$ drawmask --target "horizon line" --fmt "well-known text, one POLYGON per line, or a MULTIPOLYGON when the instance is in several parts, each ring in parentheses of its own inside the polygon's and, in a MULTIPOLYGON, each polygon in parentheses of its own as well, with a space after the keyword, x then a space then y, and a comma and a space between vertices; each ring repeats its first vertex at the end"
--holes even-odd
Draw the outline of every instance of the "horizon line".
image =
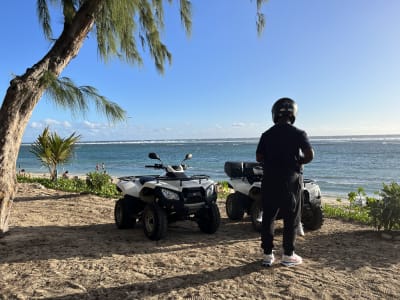
MULTIPOLYGON (((225 141, 244 140, 248 140, 259 139, 259 137, 228 137, 226 138, 180 138, 158 139, 143 139, 121 140, 85 140, 77 142, 77 144, 99 143, 129 143, 164 142, 174 143, 178 142, 193 141, 225 141)), ((385 138, 396 137, 400 138, 400 133, 398 134, 358 134, 336 135, 317 135, 309 136, 310 139, 339 139, 348 138, 346 139, 358 138, 362 139, 369 138, 385 138)), ((33 141, 29 142, 22 142, 21 145, 31 144, 35 142, 33 141)))

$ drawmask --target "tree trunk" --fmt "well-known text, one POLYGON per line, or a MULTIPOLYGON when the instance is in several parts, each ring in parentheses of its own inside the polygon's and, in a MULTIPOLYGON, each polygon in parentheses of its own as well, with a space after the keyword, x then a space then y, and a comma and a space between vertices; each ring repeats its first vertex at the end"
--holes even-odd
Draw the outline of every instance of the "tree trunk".
POLYGON ((47 72, 51 72, 57 77, 68 64, 78 53, 87 35, 93 27, 94 21, 94 17, 101 8, 102 0, 89 0, 84 3, 76 14, 73 20, 68 26, 64 26, 64 30, 51 49, 40 61, 31 68, 27 69, 24 75, 15 77, 11 82, 4 99, 0 111, 0 118, 1 122, 0 127, 0 238, 9 230, 9 219, 12 205, 16 189, 16 162, 24 131, 28 123, 34 108, 40 99, 46 87, 41 79, 47 72))

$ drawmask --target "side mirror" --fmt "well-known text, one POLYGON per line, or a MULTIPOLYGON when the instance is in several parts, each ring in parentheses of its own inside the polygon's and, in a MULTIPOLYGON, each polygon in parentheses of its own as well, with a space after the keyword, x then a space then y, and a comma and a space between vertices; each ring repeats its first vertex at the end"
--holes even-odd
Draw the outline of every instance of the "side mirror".
POLYGON ((190 160, 192 158, 192 154, 190 152, 188 155, 187 153, 184 160, 190 160))
POLYGON ((148 157, 151 159, 155 159, 160 160, 160 159, 158 155, 159 154, 157 154, 153 152, 152 152, 150 153, 149 153, 148 157))

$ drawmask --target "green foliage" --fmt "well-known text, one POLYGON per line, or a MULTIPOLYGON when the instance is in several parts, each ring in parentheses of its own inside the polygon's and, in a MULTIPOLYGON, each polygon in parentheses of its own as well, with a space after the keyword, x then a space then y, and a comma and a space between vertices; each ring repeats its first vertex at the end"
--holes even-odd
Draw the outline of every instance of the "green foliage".
MULTIPOLYGON (((370 225, 376 228, 378 231, 382 229, 388 231, 400 229, 400 185, 394 182, 388 185, 384 184, 381 191, 376 193, 379 197, 377 198, 367 196, 363 188, 361 186, 357 191, 353 191, 348 194, 349 205, 342 205, 338 206, 324 205, 324 214, 328 217, 334 217, 346 220, 355 221, 370 225)), ((342 199, 338 199, 339 203, 342 199)))
POLYGON ((114 184, 108 182, 103 185, 97 185, 97 187, 87 185, 87 181, 75 177, 71 179, 61 178, 55 181, 47 178, 33 177, 28 176, 24 175, 18 175, 17 178, 18 182, 25 183, 39 183, 47 188, 69 192, 84 193, 89 193, 98 195, 103 197, 112 198, 117 198, 121 195, 117 190, 114 184))
POLYGON ((393 181, 390 185, 383 184, 383 188, 379 194, 381 199, 370 198, 368 202, 369 211, 373 226, 379 230, 383 229, 389 231, 395 229, 400 230, 400 185, 394 182, 393 181))
POLYGON ((226 198, 230 193, 231 192, 230 190, 229 183, 226 181, 221 181, 219 182, 218 183, 218 197, 226 198))
POLYGON ((57 177, 57 166, 62 163, 69 161, 72 155, 76 142, 79 141, 80 137, 75 135, 75 132, 66 138, 62 138, 56 133, 50 133, 49 127, 46 127, 41 135, 37 139, 33 144, 30 151, 34 154, 43 165, 49 169, 51 179, 56 181, 57 177))
POLYGON ((323 206, 325 216, 330 217, 339 218, 344 220, 351 221, 359 222, 365 224, 370 224, 370 217, 367 209, 362 205, 364 197, 366 197, 366 193, 362 187, 359 187, 356 192, 352 191, 348 193, 348 197, 349 205, 343 205, 342 200, 338 197, 337 202, 341 204, 338 206, 325 205, 323 206))
POLYGON ((91 172, 87 174, 86 180, 86 184, 89 190, 96 193, 100 195, 114 194, 118 192, 116 189, 115 184, 112 183, 112 179, 111 176, 106 173, 96 172, 91 172))
POLYGON ((71 109, 74 114, 79 113, 85 114, 89 110, 88 99, 92 100, 95 104, 97 111, 107 116, 108 120, 112 122, 122 120, 126 118, 126 112, 120 107, 116 103, 112 102, 98 93, 97 89, 91 86, 76 86, 74 82, 68 77, 57 78, 52 72, 46 72, 41 79, 41 83, 47 87, 46 94, 58 105, 62 107, 71 109))
POLYGON ((350 221, 358 222, 364 224, 370 224, 370 218, 368 212, 365 208, 356 206, 346 206, 342 205, 338 206, 334 206, 326 204, 324 204, 323 209, 325 217, 338 218, 343 220, 350 221))
POLYGON ((365 190, 361 187, 359 187, 356 192, 353 191, 348 193, 348 199, 350 203, 350 205, 355 205, 357 200, 359 200, 358 204, 359 203, 362 203, 362 201, 366 196, 365 190))
MULTIPOLYGON (((129 0, 103 0, 96 4, 92 4, 97 8, 94 13, 95 31, 98 47, 98 52, 101 58, 105 61, 115 57, 130 64, 142 64, 142 58, 138 49, 138 45, 145 50, 147 48, 153 58, 158 71, 163 72, 165 61, 171 63, 172 57, 166 46, 161 40, 161 36, 164 29, 164 2, 172 3, 172 0, 165 1, 159 0, 139 0, 135 1, 129 0)), ((64 19, 64 28, 67 28, 74 23, 75 16, 78 16, 81 9, 89 1, 69 0, 37 0, 37 10, 39 22, 41 24, 45 37, 49 40, 54 40, 53 33, 49 4, 62 7, 64 19)), ((182 23, 187 35, 190 35, 192 24, 192 1, 188 0, 179 0, 179 13, 182 23)), ((258 33, 261 34, 265 25, 265 16, 261 11, 262 5, 268 0, 257 0, 256 17, 256 24, 258 33)))

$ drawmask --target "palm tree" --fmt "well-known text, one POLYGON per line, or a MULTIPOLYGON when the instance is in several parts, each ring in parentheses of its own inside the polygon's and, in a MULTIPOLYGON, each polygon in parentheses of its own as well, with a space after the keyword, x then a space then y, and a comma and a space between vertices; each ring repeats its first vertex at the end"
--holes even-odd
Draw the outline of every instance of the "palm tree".
POLYGON ((39 160, 43 165, 49 169, 50 177, 53 181, 57 179, 57 165, 68 162, 71 159, 75 145, 80 139, 80 135, 75 135, 75 132, 66 138, 62 138, 56 133, 50 133, 49 128, 50 127, 46 127, 41 135, 37 139, 32 146, 31 151, 39 160))
MULTIPOLYGON (((11 80, 0 110, 0 237, 8 230, 8 222, 16 185, 16 161, 23 134, 33 110, 45 91, 49 92, 55 102, 60 105, 78 112, 88 110, 88 100, 94 100, 98 109, 105 114, 112 121, 117 121, 125 118, 125 113, 118 105, 99 95, 94 88, 85 86, 77 87, 69 78, 59 78, 62 71, 79 52, 86 38, 91 31, 96 36, 100 57, 105 61, 114 57, 133 65, 142 63, 142 59, 137 48, 137 44, 148 49, 158 70, 162 72, 166 61, 171 62, 171 54, 161 40, 160 33, 164 26, 163 0, 37 0, 37 8, 39 20, 42 26, 45 37, 53 43, 50 49, 36 64, 27 69, 25 73, 11 80), (61 34, 55 38, 52 30, 49 3, 58 6, 63 10, 64 24, 61 34)), ((180 16, 184 27, 189 34, 191 26, 191 2, 187 0, 179 0, 180 8, 180 16)), ((257 0, 258 28, 264 24, 262 15, 260 11, 261 4, 267 0, 257 0)))

